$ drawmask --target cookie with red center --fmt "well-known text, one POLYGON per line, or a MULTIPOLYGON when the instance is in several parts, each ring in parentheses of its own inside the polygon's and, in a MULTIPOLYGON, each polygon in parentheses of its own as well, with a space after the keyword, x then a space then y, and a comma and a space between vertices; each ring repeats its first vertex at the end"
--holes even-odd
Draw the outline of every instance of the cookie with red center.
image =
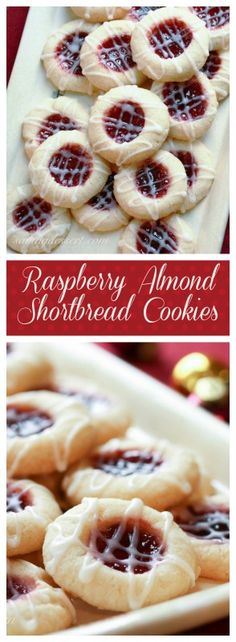
POLYGON ((87 453, 92 444, 94 432, 85 406, 75 399, 66 397, 57 393, 46 391, 35 391, 16 394, 7 399, 7 431, 8 451, 7 456, 9 475, 13 477, 25 475, 48 473, 66 470, 69 465, 87 453))
POLYGON ((215 90, 217 99, 219 102, 223 100, 228 96, 230 87, 230 81, 229 58, 229 51, 212 50, 209 55, 201 71, 205 74, 210 81, 215 90))
POLYGON ((129 217, 119 206, 114 195, 114 174, 110 174, 103 189, 86 204, 82 208, 74 209, 71 212, 76 221, 91 232, 107 232, 116 230, 128 224, 129 217))
POLYGON ((29 170, 33 186, 43 198, 47 199, 50 203, 58 206, 71 207, 81 206, 98 192, 105 184, 109 174, 109 169, 105 162, 94 153, 85 134, 77 131, 61 131, 48 138, 34 152, 29 165, 29 170))
POLYGON ((170 121, 170 137, 180 140, 188 140, 192 141, 201 137, 205 134, 210 127, 216 115, 218 105, 215 90, 210 81, 204 73, 200 72, 195 76, 185 82, 170 82, 161 84, 156 82, 152 84, 152 91, 159 96, 166 106, 168 110, 170 121))
POLYGON ((49 253, 59 246, 69 233, 71 226, 71 218, 69 210, 61 207, 55 206, 42 197, 33 189, 31 184, 27 184, 16 188, 11 189, 8 193, 7 208, 7 241, 8 247, 19 253, 49 253))
POLYGON ((209 33, 210 39, 210 50, 221 49, 228 49, 229 45, 230 19, 230 7, 228 6, 221 7, 215 6, 206 6, 202 7, 191 7, 189 10, 201 19, 205 25, 209 33))
POLYGON ((172 511, 176 522, 189 537, 196 552, 201 570, 201 576, 218 581, 227 581, 229 577, 229 506, 227 497, 219 495, 214 495, 205 498, 197 503, 192 503, 185 506, 178 506, 172 511))
POLYGON ((25 144, 25 150, 28 158, 31 158, 33 153, 37 147, 51 136, 59 131, 70 131, 75 130, 82 131, 86 131, 88 122, 88 115, 84 108, 77 101, 60 95, 57 99, 49 98, 39 107, 32 110, 25 116, 22 127, 22 134, 25 144))
POLYGON ((155 11, 150 11, 141 21, 137 23, 131 37, 131 46, 133 58, 137 64, 137 67, 148 77, 160 82, 180 81, 187 80, 202 67, 206 60, 209 53, 209 34, 203 22, 193 14, 186 10, 181 8, 163 8, 155 11))
POLYGON ((193 253, 195 250, 195 244, 193 234, 190 228, 180 215, 177 214, 157 221, 144 220, 142 221, 132 220, 126 228, 119 241, 118 248, 122 253, 143 254, 180 254, 193 253))
POLYGON ((155 10, 163 8, 161 7, 154 7, 141 6, 137 7, 131 7, 128 12, 126 17, 128 20, 132 20, 136 22, 138 22, 144 18, 148 13, 152 11, 157 11, 155 10))
POLYGON ((113 22, 106 22, 89 35, 86 39, 81 49, 81 53, 80 57, 83 73, 93 85, 102 90, 107 91, 113 87, 125 85, 137 85, 141 84, 144 78, 142 73, 138 69, 132 57, 131 44, 130 46, 131 36, 135 26, 132 21, 124 20, 117 20, 113 22))
POLYGON ((123 499, 131 499, 135 497, 140 497, 146 505, 162 510, 166 509, 178 503, 178 497, 187 498, 198 481, 199 469, 194 456, 191 452, 174 446, 164 441, 150 441, 150 443, 138 442, 128 439, 113 439, 94 451, 71 470, 66 474, 62 485, 69 502, 73 505, 79 503, 84 496, 99 497, 113 497, 123 499))
POLYGON ((7 347, 7 394, 10 395, 28 390, 32 387, 43 387, 49 383, 51 379, 53 370, 50 362, 45 354, 34 344, 26 343, 10 343, 7 347))
POLYGON ((61 91, 70 91, 88 94, 92 94, 92 87, 88 80, 84 77, 80 62, 80 51, 86 37, 95 29, 100 25, 92 24, 83 20, 75 20, 62 26, 48 38, 43 50, 41 58, 46 72, 47 77, 55 87, 61 91))
POLYGON ((131 164, 149 156, 160 147, 168 135, 169 127, 168 111, 163 102, 148 90, 134 86, 127 86, 112 89, 103 96, 99 96, 91 110, 88 131, 90 140, 95 152, 116 165, 131 164))
POLYGON ((121 7, 91 7, 93 8, 87 7, 70 7, 73 13, 80 18, 83 18, 87 21, 93 23, 106 21, 117 20, 124 18, 129 8, 121 7))
POLYGON ((76 622, 76 615, 75 610, 71 602, 62 589, 54 588, 50 579, 46 572, 41 568, 23 560, 9 560, 7 566, 7 631, 8 635, 37 635, 50 633, 67 628, 76 622))
POLYGON ((187 193, 180 208, 182 213, 191 209, 207 195, 213 183, 215 173, 214 168, 214 163, 212 155, 209 149, 202 143, 198 141, 188 143, 180 141, 168 140, 165 145, 165 149, 172 153, 183 164, 187 178, 187 193))
POLYGON ((130 215, 138 219, 156 220, 179 210, 186 196, 187 188, 187 183, 186 174, 182 164, 178 159, 165 150, 160 150, 154 155, 137 165, 133 165, 129 167, 120 169, 115 178, 114 185, 114 191, 116 199, 122 208, 130 215))

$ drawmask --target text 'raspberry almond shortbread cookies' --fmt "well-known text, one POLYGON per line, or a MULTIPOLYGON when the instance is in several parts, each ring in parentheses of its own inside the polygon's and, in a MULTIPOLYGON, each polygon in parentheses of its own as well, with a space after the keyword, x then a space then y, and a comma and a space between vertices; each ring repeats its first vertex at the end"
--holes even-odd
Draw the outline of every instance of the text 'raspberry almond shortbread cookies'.
POLYGON ((190 10, 192 12, 200 18, 204 23, 209 33, 210 39, 209 45, 211 50, 218 49, 228 49, 229 45, 230 21, 230 7, 228 6, 221 7, 215 6, 206 6, 202 7, 191 7, 190 10))
POLYGON ((216 115, 218 104, 215 91, 210 81, 204 73, 200 72, 195 76, 185 82, 170 82, 161 84, 154 81, 152 87, 152 91, 160 97, 168 109, 170 120, 170 136, 179 140, 195 140, 203 136, 209 129, 216 115))
POLYGON ((67 628, 76 622, 76 615, 74 607, 71 602, 62 589, 56 588, 52 585, 51 579, 44 570, 33 564, 22 560, 9 560, 7 572, 7 631, 8 635, 36 635, 45 634, 67 628))
POLYGON ((86 131, 88 123, 88 114, 85 109, 81 106, 77 100, 61 96, 57 98, 50 98, 43 102, 39 107, 32 110, 25 116, 22 127, 22 135, 25 142, 25 150, 29 160, 33 153, 38 146, 43 143, 46 139, 59 131, 70 131, 75 130, 82 131, 86 131))
POLYGON ((148 157, 162 145, 168 134, 169 128, 169 120, 168 111, 164 103, 148 90, 134 86, 127 86, 112 89, 103 96, 99 96, 91 110, 88 130, 90 141, 95 151, 107 160, 117 165, 133 163, 148 157))
POLYGON ((183 164, 187 178, 187 193, 180 207, 180 211, 183 213, 191 209, 207 195, 212 185, 215 176, 214 165, 214 161, 210 150, 202 143, 198 141, 188 143, 190 142, 175 141, 170 139, 165 144, 165 148, 175 156, 183 164))
POLYGON ((45 387, 50 381, 53 373, 53 369, 50 360, 41 351, 37 350, 36 346, 32 344, 16 343, 9 343, 7 346, 7 394, 10 395, 17 393, 26 391, 34 387, 45 387))
POLYGON ((87 21, 92 23, 96 22, 100 22, 114 20, 118 20, 124 17, 127 13, 129 7, 91 7, 93 8, 85 7, 70 7, 73 13, 80 18, 84 18, 87 21))
POLYGON ((194 456, 190 451, 179 448, 165 441, 155 441, 148 447, 143 443, 137 442, 127 439, 113 439, 93 452, 71 471, 66 474, 63 484, 63 488, 71 505, 79 503, 84 496, 99 497, 111 497, 123 499, 131 499, 138 496, 149 506, 162 510, 178 504, 178 497, 187 498, 197 483, 199 475, 199 469, 194 456))
POLYGON ((129 216, 121 209, 116 200, 114 194, 114 178, 115 174, 110 174, 104 187, 98 194, 91 199, 81 208, 71 210, 71 213, 78 223, 92 232, 107 232, 116 230, 124 226, 126 226, 129 220, 129 216))
POLYGON ((217 99, 219 102, 223 100, 228 96, 230 87, 230 80, 229 57, 229 51, 212 50, 209 55, 201 71, 205 74, 210 81, 212 85, 215 90, 217 99))
POLYGON ((186 223, 181 216, 174 215, 157 221, 144 220, 142 221, 132 220, 128 225, 122 234, 118 246, 119 250, 123 253, 157 254, 181 254, 194 252, 195 244, 194 237, 190 227, 186 223))
POLYGON ((136 62, 138 67, 146 76, 160 82, 167 81, 180 81, 187 80, 193 76, 202 67, 206 60, 209 53, 209 34, 202 20, 184 9, 180 8, 167 8, 169 7, 150 12, 135 27, 131 39, 131 46, 133 57, 136 62))
POLYGON ((43 549, 44 562, 47 571, 62 588, 72 594, 101 609, 107 609, 115 611, 127 611, 158 603, 186 593, 194 586, 198 573, 198 567, 195 552, 188 538, 174 522, 171 514, 166 512, 158 512, 144 505, 140 499, 135 499, 130 502, 124 500, 85 498, 82 503, 55 520, 48 528, 43 549))
POLYGON ((135 27, 133 21, 123 20, 111 22, 106 22, 90 34, 87 37, 81 49, 80 60, 83 73, 93 85, 102 90, 107 91, 113 87, 127 85, 140 85, 144 79, 142 72, 138 70, 137 66, 133 59, 130 42, 132 33, 135 27))
POLYGON ((85 134, 77 131, 61 131, 48 138, 35 151, 31 159, 29 166, 29 170, 33 186, 37 189, 40 195, 54 205, 69 207, 75 207, 80 206, 100 191, 104 186, 109 175, 110 171, 108 167, 103 160, 94 153, 85 134))
POLYGON ((187 183, 186 174, 183 166, 179 160, 171 154, 164 150, 160 150, 154 155, 148 158, 137 165, 120 169, 115 178, 114 185, 114 191, 116 199, 122 208, 131 216, 138 219, 152 219, 156 220, 179 210, 186 196, 187 190, 187 183))
POLYGON ((12 188, 8 193, 7 202, 7 243, 10 248, 20 253, 49 253, 59 245, 60 245, 69 233, 71 226, 71 216, 69 210, 52 204, 33 189, 31 184, 27 184, 16 188, 12 188))
POLYGON ((41 58, 46 72, 47 77, 58 90, 63 91, 70 91, 88 94, 92 94, 92 87, 88 80, 84 77, 80 63, 80 51, 84 41, 88 34, 99 26, 98 24, 91 24, 81 20, 76 20, 67 23, 49 37, 44 47, 41 58))
POLYGON ((12 477, 42 473, 50 473, 56 470, 61 471, 66 470, 70 464, 85 456, 90 448, 93 441, 93 429, 85 406, 78 401, 53 392, 43 391, 21 393, 9 397, 7 401, 7 426, 8 452, 7 456, 9 476, 12 477))

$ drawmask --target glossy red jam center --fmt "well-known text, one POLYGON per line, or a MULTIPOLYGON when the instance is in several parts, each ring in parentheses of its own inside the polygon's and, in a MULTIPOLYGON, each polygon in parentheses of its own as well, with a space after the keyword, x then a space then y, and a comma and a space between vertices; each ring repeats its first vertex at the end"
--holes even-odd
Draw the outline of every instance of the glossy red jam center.
POLYGON ((34 232, 39 231, 45 228, 50 223, 52 214, 52 206, 47 202, 39 197, 35 196, 30 199, 26 199, 19 203, 14 210, 12 215, 15 226, 27 232, 34 232))
POLYGON ((26 508, 27 506, 32 505, 32 499, 30 491, 21 488, 13 482, 7 482, 7 512, 12 512, 16 513, 20 512, 26 508))
POLYGON ((207 100, 201 83, 194 77, 188 81, 180 83, 177 82, 165 83, 162 91, 163 99, 168 109, 170 116, 176 120, 181 121, 189 121, 198 119, 204 117, 207 107, 207 100))
POLYGON ((58 45, 55 51, 56 58, 57 58, 59 63, 63 70, 72 74, 77 75, 82 75, 82 71, 80 63, 80 51, 85 39, 88 34, 87 32, 82 31, 80 32, 74 32, 66 36, 58 45))
POLYGON ((23 577, 8 575, 7 578, 7 600, 16 599, 21 597, 33 591, 36 587, 36 582, 31 578, 27 577, 23 577))
POLYGON ((66 116, 59 113, 54 113, 44 119, 39 130, 37 134, 37 140, 40 144, 49 137, 60 131, 67 131, 76 130, 80 129, 76 123, 76 122, 66 116))
POLYGON ((132 55, 130 44, 131 34, 119 34, 115 35, 115 36, 108 38, 101 43, 98 48, 98 58, 100 63, 111 71, 116 72, 121 72, 126 71, 130 68, 135 66, 132 55))
POLYGON ((222 510, 208 509, 200 511, 192 507, 188 509, 188 519, 182 522, 180 518, 177 519, 179 525, 186 533, 199 539, 210 540, 216 540, 221 543, 226 543, 229 539, 229 512, 227 509, 223 511, 222 510))
POLYGON ((151 11, 154 11, 163 7, 132 7, 129 12, 128 17, 129 18, 130 18, 133 20, 139 21, 144 17, 151 11))
POLYGON ((70 144, 62 147, 51 156, 49 163, 49 170, 51 175, 55 181, 64 187, 75 187, 83 185, 88 179, 91 174, 93 163, 92 158, 88 152, 82 147, 76 144, 70 144))
POLYGON ((143 451, 135 449, 120 450, 108 452, 101 452, 92 458, 92 463, 93 467, 109 474, 121 476, 128 476, 137 473, 145 474, 144 475, 153 473, 163 462, 163 461, 160 455, 154 452, 148 451, 143 451))
POLYGON ((165 551, 161 532, 152 530, 149 524, 141 520, 136 521, 130 520, 125 521, 108 526, 102 525, 92 532, 89 546, 93 556, 101 561, 105 566, 124 573, 129 572, 136 574, 142 574, 151 570, 157 563, 163 559, 165 551))
POLYGON ((95 196, 88 202, 90 206, 97 210, 110 210, 117 205, 114 195, 113 191, 114 179, 114 174, 111 174, 108 178, 106 183, 104 187, 101 192, 100 192, 95 196))
POLYGON ((178 249, 177 240, 173 232, 169 229, 167 225, 158 221, 145 221, 139 228, 137 233, 136 242, 136 248, 139 253, 150 254, 169 254, 176 253, 178 249))
POLYGON ((203 71, 209 79, 212 79, 218 72, 221 66, 221 61, 220 54, 216 51, 212 50, 214 51, 211 51, 202 69, 202 73, 203 71))
POLYGON ((135 179, 136 186, 139 192, 140 192, 145 196, 149 198, 155 199, 163 197, 167 194, 169 187, 171 182, 169 173, 168 168, 161 164, 156 162, 147 160, 144 165, 139 168, 136 172, 135 179))
POLYGON ((121 144, 130 142, 139 136, 145 124, 145 115, 141 106, 135 102, 129 101, 121 101, 109 109, 105 114, 103 120, 105 129, 108 136, 115 140, 116 143, 121 144))
POLYGON ((156 55, 162 58, 167 59, 180 56, 191 43, 193 36, 192 32, 188 26, 181 20, 176 18, 165 20, 165 21, 153 27, 149 34, 149 41, 156 55))
POLYGON ((173 152, 176 157, 181 161, 184 166, 187 177, 187 179, 188 187, 191 188, 193 184, 197 181, 198 171, 199 171, 197 162, 196 162, 195 158, 192 153, 187 151, 181 150, 173 152))
POLYGON ((45 430, 53 426, 53 420, 48 413, 44 412, 37 408, 17 406, 8 406, 7 411, 7 434, 8 438, 21 437, 26 437, 43 432, 45 430))
POLYGON ((214 7, 207 6, 203 7, 192 7, 192 8, 199 18, 203 20, 207 28, 211 30, 217 29, 223 26, 229 22, 230 15, 230 11, 229 7, 220 7, 212 6, 214 7))

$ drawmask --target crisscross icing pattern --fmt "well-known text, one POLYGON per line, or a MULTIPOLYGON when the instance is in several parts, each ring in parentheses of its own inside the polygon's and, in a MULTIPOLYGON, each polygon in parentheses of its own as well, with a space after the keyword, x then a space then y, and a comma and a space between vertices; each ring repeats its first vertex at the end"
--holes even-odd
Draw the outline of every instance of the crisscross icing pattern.
POLYGON ((8 406, 7 411, 7 438, 22 437, 28 437, 38 433, 42 432, 53 425, 53 420, 50 415, 36 408, 28 407, 8 406))
POLYGON ((179 526, 187 533, 199 539, 210 540, 216 540, 223 543, 229 541, 229 513, 227 510, 223 511, 219 510, 209 510, 205 512, 195 512, 193 506, 189 511, 189 518, 187 522, 182 522, 178 519, 179 526))
POLYGON ((221 27, 228 23, 230 18, 230 11, 229 7, 206 6, 204 7, 192 7, 193 11, 196 13, 199 18, 203 20, 207 28, 211 30, 217 29, 221 27))
POLYGON ((14 599, 14 600, 25 595, 29 593, 36 588, 36 584, 33 578, 25 577, 14 576, 8 575, 7 578, 7 600, 14 599))
POLYGON ((160 7, 132 7, 130 11, 129 12, 128 17, 132 17, 131 18, 136 20, 139 21, 149 13, 150 11, 154 11, 158 9, 163 8, 159 6, 160 7))
POLYGON ((117 205, 114 195, 113 191, 114 179, 114 174, 111 174, 108 178, 106 183, 102 191, 95 196, 89 200, 89 205, 93 207, 94 209, 99 210, 110 210, 117 205))
POLYGON ((11 482, 7 482, 7 512, 12 512, 16 513, 20 512, 26 508, 26 506, 32 505, 31 498, 29 491, 23 489, 16 485, 11 482))
POLYGON ((212 79, 218 72, 221 66, 221 61, 220 54, 218 51, 212 50, 214 51, 211 51, 202 69, 202 73, 203 71, 209 79, 212 79))
POLYGON ((92 157, 81 145, 71 144, 62 147, 51 156, 49 163, 49 170, 51 175, 57 183, 65 187, 75 187, 83 185, 88 179, 91 173, 93 163, 92 161, 92 157))
POLYGON ((74 32, 69 34, 62 39, 57 46, 55 51, 55 55, 59 63, 63 70, 72 74, 77 75, 82 75, 82 69, 80 63, 80 51, 84 41, 88 33, 84 31, 79 32, 74 32))
POLYGON ((171 181, 169 173, 168 168, 160 163, 156 163, 155 161, 147 160, 144 165, 143 165, 136 171, 135 180, 137 188, 143 195, 149 198, 155 198, 155 199, 163 197, 167 194, 171 181))
POLYGON ((13 212, 13 221, 16 227, 24 229, 24 231, 29 232, 35 232, 41 230, 47 226, 50 222, 52 213, 52 206, 44 200, 39 197, 33 197, 30 199, 26 199, 19 203, 13 212))
POLYGON ((93 467, 109 474, 121 476, 128 476, 137 473, 143 474, 145 475, 153 473, 163 462, 163 460, 159 454, 151 451, 144 451, 137 449, 131 449, 123 450, 119 449, 119 450, 108 452, 101 452, 93 457, 92 462, 93 467))
POLYGON ((182 150, 177 150, 173 152, 172 152, 182 163, 184 166, 185 171, 187 176, 187 183, 189 188, 193 187, 192 186, 197 180, 199 168, 198 169, 198 164, 194 156, 191 152, 182 150))
POLYGON ((173 232, 169 229, 167 225, 162 223, 158 221, 145 221, 139 228, 137 233, 136 242, 136 246, 139 253, 152 254, 170 254, 178 252, 178 246, 176 237, 173 232))
POLYGON ((194 77, 187 82, 175 82, 165 83, 162 90, 163 99, 168 109, 170 116, 176 120, 181 121, 187 121, 196 120, 202 118, 206 111, 208 103, 204 90, 199 80, 194 77))
POLYGON ((135 66, 134 59, 133 61, 130 43, 131 35, 123 33, 125 34, 117 34, 112 37, 108 38, 101 43, 98 48, 98 57, 100 63, 111 71, 116 72, 121 72, 126 71, 131 68, 135 66))
POLYGON ((128 142, 130 142, 139 136, 145 125, 145 115, 141 106, 135 102, 123 100, 113 106, 104 114, 103 121, 106 132, 108 136, 115 140, 116 143, 121 144, 128 142))
POLYGON ((78 124, 77 124, 71 119, 66 116, 59 113, 53 113, 44 119, 39 130, 37 134, 37 140, 40 144, 49 137, 53 135, 59 131, 66 131, 77 130, 81 129, 78 124))
POLYGON ((167 59, 177 57, 183 53, 185 49, 189 46, 192 40, 193 36, 191 29, 181 20, 176 18, 166 20, 153 27, 149 34, 149 41, 156 55, 162 58, 167 59))

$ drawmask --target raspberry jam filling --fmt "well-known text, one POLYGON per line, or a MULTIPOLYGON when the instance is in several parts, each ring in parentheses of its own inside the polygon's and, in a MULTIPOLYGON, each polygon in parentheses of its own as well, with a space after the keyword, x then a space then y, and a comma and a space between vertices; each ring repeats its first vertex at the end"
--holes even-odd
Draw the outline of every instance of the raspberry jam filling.
POLYGON ((21 488, 12 482, 7 482, 7 512, 12 512, 17 513, 22 511, 28 506, 32 505, 32 500, 31 495, 29 491, 21 488))
POLYGON ((144 17, 151 11, 154 11, 163 7, 132 7, 130 11, 129 10, 128 18, 130 18, 134 20, 139 21, 144 17))
POLYGON ((108 178, 103 190, 87 202, 96 210, 110 210, 117 205, 114 195, 113 191, 114 179, 114 174, 111 174, 108 178))
POLYGON ((171 117, 178 121, 189 121, 199 119, 203 117, 206 111, 208 103, 201 83, 194 77, 187 81, 179 83, 177 82, 165 83, 162 91, 163 99, 167 107, 171 117))
POLYGON ((25 595, 33 591, 36 587, 36 583, 33 578, 25 577, 12 576, 8 575, 7 578, 7 600, 16 599, 25 595))
POLYGON ((7 434, 8 438, 21 437, 23 438, 37 434, 42 432, 48 428, 52 427, 54 422, 50 415, 36 408, 17 406, 8 406, 7 411, 7 434))
POLYGON ((160 57, 166 59, 177 57, 183 53, 185 49, 189 46, 192 40, 193 36, 192 32, 188 26, 181 20, 174 18, 165 21, 153 27, 149 34, 149 41, 155 53, 160 57))
POLYGON ((122 522, 113 524, 109 526, 102 525, 92 532, 89 544, 93 557, 101 561, 105 566, 124 573, 130 572, 134 574, 142 574, 151 570, 156 564, 162 560, 165 552, 165 548, 162 538, 162 534, 156 530, 152 530, 150 525, 142 520, 134 521, 130 519, 122 522))
POLYGON ((58 45, 55 51, 55 54, 62 69, 65 71, 75 75, 83 75, 80 63, 80 51, 85 39, 88 34, 87 32, 75 32, 66 36, 58 45))
POLYGON ((27 232, 36 232, 45 228, 50 222, 52 214, 52 206, 47 202, 39 197, 35 196, 30 199, 26 199, 19 203, 14 210, 12 215, 15 226, 27 232))
POLYGON ((229 539, 229 511, 227 510, 208 509, 200 511, 194 509, 194 507, 188 508, 188 517, 187 521, 182 522, 180 518, 177 519, 179 525, 186 533, 199 539, 210 540, 216 540, 220 543, 226 543, 229 539))
POLYGON ((197 162, 196 162, 195 158, 192 153, 187 151, 181 150, 172 153, 181 161, 184 166, 185 171, 187 176, 187 183, 189 188, 191 188, 193 184, 197 181, 198 171, 199 171, 197 162))
POLYGON ((164 197, 167 193, 171 182, 169 172, 167 168, 163 165, 150 160, 146 160, 144 165, 139 168, 136 172, 135 179, 137 189, 146 197, 154 199, 164 197))
POLYGON ((204 7, 192 7, 193 11, 196 13, 199 18, 203 20, 207 28, 211 30, 217 29, 223 26, 229 22, 230 15, 230 11, 229 7, 220 7, 212 6, 214 7, 206 6, 204 7))
POLYGON ((211 79, 217 74, 221 66, 221 59, 219 54, 218 51, 213 50, 210 53, 201 71, 205 73, 208 78, 211 79))
POLYGON ((100 63, 105 67, 111 71, 116 72, 121 72, 126 71, 131 68, 135 66, 132 56, 131 48, 130 44, 131 36, 132 35, 123 33, 125 34, 116 35, 105 40, 99 45, 98 50, 98 58, 100 63))
POLYGON ((139 253, 150 254, 169 254, 176 253, 178 249, 177 240, 173 232, 169 229, 167 225, 162 223, 158 221, 145 221, 139 228, 137 233, 136 242, 136 248, 139 253))
POLYGON ((116 143, 121 144, 130 142, 139 136, 145 124, 145 115, 141 106, 135 102, 129 101, 120 101, 106 112, 103 119, 105 129, 108 136, 115 140, 116 143))
POLYGON ((131 449, 127 450, 119 450, 111 452, 102 452, 96 455, 92 459, 92 464, 95 469, 99 469, 108 474, 123 476, 128 476, 137 473, 143 474, 145 475, 153 473, 163 462, 163 461, 159 454, 149 451, 143 451, 135 449, 131 449))
POLYGON ((89 153, 82 147, 76 144, 69 144, 62 147, 51 156, 48 167, 51 175, 55 181, 64 187, 75 187, 83 185, 88 179, 91 174, 93 162, 89 153))
POLYGON ((71 119, 66 116, 59 113, 54 113, 44 119, 39 130, 37 134, 37 140, 40 144, 49 137, 60 131, 67 131, 76 130, 80 129, 76 123, 71 119))

